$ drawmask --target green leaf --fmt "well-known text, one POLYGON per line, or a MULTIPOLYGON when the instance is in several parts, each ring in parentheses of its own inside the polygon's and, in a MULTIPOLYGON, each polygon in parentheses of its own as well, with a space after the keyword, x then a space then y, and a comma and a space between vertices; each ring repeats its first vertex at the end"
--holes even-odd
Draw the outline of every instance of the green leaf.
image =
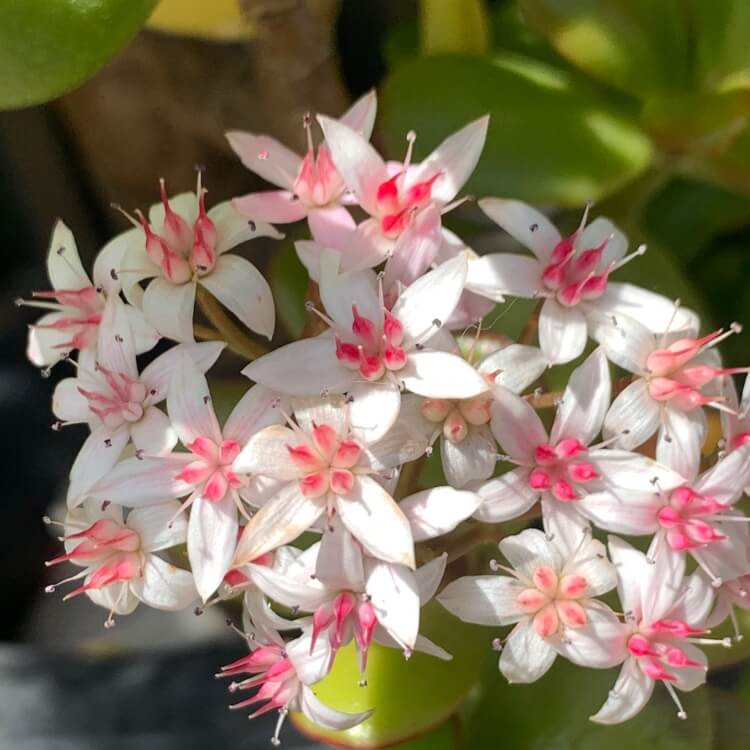
POLYGON ((647 167, 652 157, 651 144, 619 97, 605 95, 575 74, 523 56, 504 54, 487 59, 464 56, 442 56, 410 60, 394 70, 386 82, 381 97, 383 136, 392 153, 402 153, 407 132, 413 128, 417 133, 418 154, 424 155, 450 133, 490 110, 491 120, 485 152, 467 188, 479 195, 510 195, 532 202, 579 206, 619 188, 647 167))
MULTIPOLYGON (((372 717, 362 724, 344 732, 330 732, 312 724, 300 715, 293 715, 294 723, 307 734, 337 746, 363 748, 383 747, 415 738, 444 723, 456 710, 479 678, 482 663, 490 648, 491 637, 486 629, 462 623, 433 601, 422 610, 422 633, 453 655, 453 660, 448 663, 416 651, 407 662, 400 650, 372 644, 368 661, 366 686, 358 688, 359 672, 356 652, 352 643, 339 652, 332 673, 314 687, 317 696, 326 703, 340 710, 353 712, 376 708, 372 717)), ((407 747, 432 748, 429 744, 414 744, 407 747)))
POLYGON ((532 685, 508 685, 498 673, 496 667, 483 683, 484 695, 464 718, 464 746, 468 748, 506 748, 514 750, 660 750, 712 750, 711 719, 705 688, 681 695, 689 721, 680 721, 676 715, 676 709, 663 686, 657 685, 650 703, 638 716, 621 726, 604 726, 591 723, 588 718, 600 708, 614 684, 618 670, 598 670, 578 668, 559 658, 549 673, 532 685))
POLYGON ((561 55, 589 74, 640 99, 688 90, 691 84, 691 43, 688 20, 682 0, 553 0, 520 0, 520 5, 530 25, 545 35, 561 55))
POLYGON ((267 273, 267 277, 272 290, 278 316, 288 332, 290 338, 295 339, 301 336, 306 317, 305 304, 305 296, 308 284, 308 276, 295 251, 293 241, 291 237, 285 242, 276 248, 271 258, 267 273))
POLYGON ((18 108, 50 100, 76 87, 109 61, 136 33, 145 22, 157 0, 0 0, 0 109, 18 108))
POLYGON ((722 689, 712 688, 707 691, 710 701, 713 718, 713 731, 714 737, 712 750, 733 750, 750 746, 750 694, 750 690, 743 690, 740 685, 741 697, 722 689))
POLYGON ((421 46, 424 54, 463 53, 481 54, 487 51, 490 45, 489 29, 490 25, 483 0, 420 0, 421 46))

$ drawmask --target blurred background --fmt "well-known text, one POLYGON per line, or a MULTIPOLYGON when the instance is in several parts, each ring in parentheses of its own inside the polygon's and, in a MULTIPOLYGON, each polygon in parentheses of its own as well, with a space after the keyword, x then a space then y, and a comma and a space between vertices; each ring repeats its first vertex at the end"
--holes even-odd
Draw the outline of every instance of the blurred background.
MULTIPOLYGON (((58 545, 40 519, 47 513, 60 519, 67 472, 84 435, 77 427, 54 433, 49 405, 55 382, 69 373, 62 362, 47 379, 24 360, 26 326, 38 316, 12 300, 48 286, 43 265, 54 220, 62 217, 75 234, 84 264, 126 223, 110 204, 131 210, 156 202, 160 176, 174 193, 194 188, 197 166, 203 166, 211 204, 263 187, 230 151, 223 134, 230 128, 270 134, 301 153, 305 147, 302 117, 308 111, 337 115, 366 90, 378 87, 379 112, 374 141, 391 158, 403 155, 407 130, 417 131, 417 159, 462 125, 488 111, 492 117, 485 154, 467 189, 470 194, 518 197, 545 208, 567 229, 575 226, 587 201, 616 221, 636 244, 647 241, 649 253, 617 274, 694 306, 709 326, 750 319, 750 2, 745 0, 317 0, 93 0, 89 3, 0 0, 0 218, 4 272, 0 280, 0 398, 4 487, 0 504, 0 748, 146 748, 265 747, 273 729, 227 712, 228 695, 211 674, 243 651, 217 607, 204 613, 157 613, 142 607, 108 632, 101 627, 106 613, 80 598, 65 604, 42 591, 60 572, 44 569, 58 545)), ((473 685, 459 720, 453 716, 457 696, 436 697, 435 720, 421 719, 387 741, 392 744, 442 722, 430 735, 398 746, 414 748, 505 747, 547 750, 654 747, 690 750, 748 746, 750 739, 750 648, 744 642, 715 660, 711 691, 690 697, 688 724, 672 720, 673 710, 661 702, 621 730, 604 731, 585 723, 612 681, 610 674, 580 677, 558 667, 537 687, 505 690, 489 655, 482 690, 473 685)), ((256 241, 246 251, 272 281, 279 314, 278 342, 301 332, 306 277, 293 251, 294 229, 283 244, 256 241)), ((471 202, 450 215, 448 224, 479 252, 503 243, 471 202)), ((496 331, 516 335, 531 309, 521 301, 491 316, 496 331)), ((227 355, 217 369, 229 399, 242 391, 236 376, 242 363, 227 355)), ((748 334, 730 338, 724 351, 732 366, 750 363, 748 334)), ((285 741, 290 748, 313 746, 289 729, 285 741)), ((559 367, 547 384, 553 388, 569 374, 559 367)))

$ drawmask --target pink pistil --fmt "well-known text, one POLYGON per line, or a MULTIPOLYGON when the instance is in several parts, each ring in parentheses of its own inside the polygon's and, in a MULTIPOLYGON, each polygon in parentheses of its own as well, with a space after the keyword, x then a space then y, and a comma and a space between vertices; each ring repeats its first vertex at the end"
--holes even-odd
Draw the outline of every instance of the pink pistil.
POLYGON ((667 502, 657 513, 657 520, 666 533, 667 541, 673 549, 683 551, 701 548, 713 542, 727 538, 713 527, 710 522, 711 517, 726 511, 728 506, 712 498, 703 496, 687 486, 677 488, 671 493, 667 502))
POLYGON ((558 501, 569 502, 577 500, 581 497, 576 487, 598 478, 598 474, 591 463, 585 460, 587 448, 576 438, 564 437, 554 446, 548 443, 539 444, 534 451, 534 458, 536 465, 529 474, 529 484, 531 488, 540 491, 549 491, 558 501))
POLYGON ((237 489, 246 485, 247 479, 243 476, 236 474, 232 469, 232 464, 239 454, 241 447, 236 440, 224 440, 217 444, 209 438, 202 436, 197 436, 187 447, 197 458, 186 465, 174 478, 201 489, 201 497, 211 502, 217 502, 223 499, 230 489, 237 489))

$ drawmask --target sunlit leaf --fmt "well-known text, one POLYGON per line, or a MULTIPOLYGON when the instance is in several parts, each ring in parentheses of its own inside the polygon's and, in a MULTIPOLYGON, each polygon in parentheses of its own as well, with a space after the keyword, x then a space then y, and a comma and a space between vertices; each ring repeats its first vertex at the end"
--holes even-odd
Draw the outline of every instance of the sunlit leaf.
POLYGON ((183 0, 160 0, 148 23, 149 28, 169 33, 226 42, 236 41, 251 38, 254 31, 253 26, 242 12, 240 0, 183 0))
POLYGON ((484 0, 420 0, 419 7, 420 12, 421 46, 424 54, 465 53, 480 54, 487 51, 490 45, 489 22, 484 0))

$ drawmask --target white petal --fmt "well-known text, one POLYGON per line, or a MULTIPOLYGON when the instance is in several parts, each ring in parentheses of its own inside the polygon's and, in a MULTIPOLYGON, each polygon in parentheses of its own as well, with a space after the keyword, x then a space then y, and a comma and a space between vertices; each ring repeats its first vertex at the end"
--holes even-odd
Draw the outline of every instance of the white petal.
POLYGON ((149 555, 145 561, 142 578, 131 581, 131 589, 136 596, 147 605, 156 609, 172 611, 186 608, 198 598, 193 577, 189 571, 183 570, 153 555, 149 555))
POLYGON ((648 385, 645 380, 639 378, 624 389, 614 400, 604 420, 604 436, 607 438, 618 435, 617 445, 628 450, 638 447, 651 437, 659 427, 660 421, 660 405, 651 398, 648 392, 648 385))
POLYGON ((553 250, 562 238, 559 232, 546 216, 528 204, 519 201, 496 198, 485 198, 479 201, 480 208, 497 224, 521 244, 532 251, 544 264, 550 260, 553 250))
POLYGON ((111 240, 98 252, 93 265, 93 281, 95 285, 104 289, 106 294, 110 295, 117 292, 121 286, 121 280, 118 275, 121 268, 126 267, 123 262, 125 254, 134 241, 142 241, 143 231, 139 226, 126 231, 118 235, 111 240))
POLYGON ((198 437, 207 438, 218 445, 223 437, 212 404, 206 378, 188 355, 184 354, 175 364, 167 395, 167 408, 170 419, 183 445, 187 447, 198 437))
POLYGON ((625 722, 639 713, 647 703, 653 691, 655 682, 645 675, 638 665, 635 659, 630 658, 625 661, 615 684, 602 708, 594 715, 590 717, 591 721, 601 724, 610 725, 625 722))
POLYGON ((238 544, 235 556, 234 567, 250 562, 269 551, 294 540, 303 532, 310 528, 325 510, 325 504, 317 500, 310 500, 301 493, 297 482, 290 482, 273 498, 263 505, 244 528, 238 544))
POLYGON ((268 181, 283 188, 292 189, 302 162, 302 158, 273 138, 241 131, 228 131, 226 136, 231 147, 240 158, 246 167, 268 181))
POLYGON ((127 526, 139 534, 142 548, 148 552, 154 552, 169 548, 186 542, 187 536, 187 519, 185 514, 177 515, 181 503, 170 501, 149 506, 133 509, 127 516, 127 526))
POLYGON ((55 225, 51 238, 47 259, 47 270, 50 281, 54 289, 75 290, 92 285, 82 265, 72 231, 59 219, 55 225))
POLYGON ((504 301, 505 295, 527 298, 534 298, 543 287, 541 278, 542 268, 537 259, 516 254, 497 253, 470 260, 466 281, 466 288, 470 291, 498 302, 504 301))
POLYGON ((613 492, 620 490, 629 490, 653 494, 657 488, 663 491, 669 491, 685 483, 685 477, 665 465, 639 453, 607 448, 591 450, 588 457, 595 469, 613 492))
POLYGON ((546 358, 539 348, 520 344, 512 344, 488 355, 476 366, 479 372, 486 375, 495 374, 494 383, 502 386, 515 393, 519 394, 539 378, 549 365, 546 358))
POLYGON ((286 644, 286 651, 300 681, 307 685, 316 683, 326 676, 330 670, 332 662, 332 656, 330 644, 328 638, 320 638, 316 641, 315 646, 311 648, 311 642, 310 629, 307 629, 301 636, 286 644))
POLYGON ((437 599, 445 608, 464 622, 493 626, 508 625, 519 621, 524 615, 524 611, 518 606, 517 599, 525 586, 512 577, 491 575, 489 576, 469 576, 460 578, 450 583, 438 594, 437 599))
POLYGON ((701 451, 705 438, 705 424, 701 418, 702 412, 699 408, 693 412, 686 412, 666 406, 663 411, 663 423, 658 435, 656 453, 656 460, 670 467, 688 481, 693 481, 699 472, 701 459, 701 451))
POLYGON ((137 354, 145 353, 154 348, 161 339, 160 335, 154 327, 149 323, 141 309, 132 306, 132 304, 125 307, 125 314, 128 319, 133 336, 135 350, 137 354))
POLYGON ((336 497, 336 506, 343 524, 358 540, 369 554, 383 561, 415 567, 413 541, 408 520, 389 494, 373 479, 367 476, 355 476, 355 483, 351 492, 345 497, 336 497))
POLYGON ((531 488, 529 482, 529 468, 519 467, 503 474, 477 486, 475 490, 481 499, 481 503, 473 516, 479 520, 488 523, 497 523, 517 518, 530 509, 539 500, 539 492, 531 488))
POLYGON ((285 411, 283 402, 276 393, 260 385, 256 385, 251 387, 234 407, 227 420, 223 430, 224 439, 237 441, 243 447, 253 435, 268 426, 283 423, 285 419, 283 412, 285 411))
POLYGON ((421 606, 427 604, 435 595, 443 577, 447 563, 448 556, 445 552, 416 569, 415 576, 421 606))
POLYGON ((548 671, 556 657, 556 653, 549 643, 538 636, 529 622, 520 622, 512 631, 505 644, 499 660, 499 666, 501 673, 505 676, 509 683, 530 683, 536 681, 548 671))
POLYGON ((361 206, 369 213, 373 215, 377 214, 376 194, 378 186, 388 179, 385 163, 372 146, 360 135, 346 125, 327 117, 319 115, 318 120, 324 133, 334 163, 348 188, 355 194, 361 206))
POLYGON ((57 363, 70 349, 69 343, 70 339, 70 332, 41 326, 52 326, 67 315, 62 312, 52 312, 41 317, 34 324, 29 327, 26 354, 31 363, 38 367, 45 367, 57 363))
POLYGON ((373 131, 377 108, 377 95, 375 90, 371 89, 352 104, 343 115, 341 115, 338 119, 353 130, 359 133, 364 139, 369 139, 373 131))
POLYGON ((647 555, 648 567, 646 576, 641 586, 642 609, 644 623, 650 624, 662 619, 669 613, 681 591, 686 562, 686 555, 681 551, 676 551, 666 541, 665 534, 656 534, 650 546, 647 555), (664 584, 669 581, 669 585, 664 584))
POLYGON ((414 650, 440 659, 444 661, 451 661, 453 656, 442 648, 424 636, 418 634, 414 650))
POLYGON ((281 239, 285 236, 269 223, 244 216, 233 206, 231 200, 216 205, 208 211, 208 217, 214 224, 216 232, 215 250, 217 255, 221 255, 240 244, 258 237, 269 237, 275 239, 281 239))
POLYGON ((148 286, 143 297, 143 310, 146 317, 161 335, 179 342, 193 342, 193 315, 196 286, 193 281, 182 285, 175 285, 162 278, 155 278, 148 286))
POLYGON ((548 493, 543 493, 542 502, 543 527, 549 538, 553 540, 558 548, 567 555, 573 554, 580 544, 585 534, 590 533, 590 525, 587 519, 578 511, 577 502, 560 502, 548 493))
POLYGON ((184 354, 188 355, 193 361, 200 372, 205 373, 216 361, 226 346, 225 342, 217 341, 181 344, 173 347, 153 360, 142 372, 140 378, 151 393, 150 403, 157 403, 166 398, 168 387, 173 371, 184 354))
POLYGON ((301 710, 310 721, 324 728, 336 731, 349 729, 367 720, 372 715, 373 710, 355 713, 348 713, 334 709, 321 702, 315 695, 310 687, 303 685, 300 699, 301 710))
POLYGON ((301 441, 299 436, 293 432, 290 428, 283 425, 271 425, 252 436, 237 458, 234 463, 234 469, 240 473, 255 474, 281 480, 294 480, 300 477, 302 472, 290 457, 289 447, 299 445, 301 441))
POLYGON ((70 507, 79 503, 87 491, 110 472, 116 464, 129 440, 129 431, 126 425, 122 425, 115 429, 102 425, 92 432, 82 446, 70 471, 70 484, 68 490, 68 502, 70 507))
POLYGON ((554 638, 551 642, 557 653, 578 665, 588 668, 605 669, 622 663, 627 654, 626 642, 631 633, 630 628, 624 624, 604 605, 586 607, 587 624, 579 628, 566 628, 564 637, 554 638))
POLYGON ((227 254, 219 258, 213 271, 200 279, 200 283, 207 289, 248 328, 271 339, 275 323, 275 309, 270 286, 257 268, 244 258, 233 254, 227 254))
POLYGON ((403 499, 398 505, 409 521, 414 541, 420 541, 436 537, 450 532, 461 522, 473 514, 480 504, 480 498, 476 493, 456 490, 450 487, 436 487, 415 493, 403 499))
POLYGON ((584 307, 590 336, 602 346, 608 359, 613 363, 632 373, 640 374, 644 371, 648 355, 657 347, 653 334, 644 326, 637 321, 624 315, 615 316, 604 313, 592 306, 584 307))
POLYGON ((376 611, 380 625, 385 628, 394 639, 404 647, 413 649, 418 635, 420 603, 419 594, 414 572, 405 566, 388 564, 384 562, 368 560, 365 567, 366 574, 365 589, 376 611))
POLYGON ((239 525, 237 508, 232 493, 226 493, 223 500, 212 502, 197 496, 192 503, 188 526, 187 549, 196 588, 204 602, 208 600, 221 583, 225 575, 232 566, 239 525))
POLYGON ((395 374, 404 385, 406 389, 414 393, 431 398, 461 399, 470 398, 486 391, 487 384, 483 377, 467 362, 458 356, 440 351, 423 350, 409 352, 406 365, 395 374))
POLYGON ((448 137, 414 170, 414 181, 423 181, 439 173, 439 176, 432 187, 431 198, 445 204, 452 201, 469 178, 477 164, 485 142, 490 116, 484 116, 470 123, 448 137))
POLYGON ((93 603, 108 610, 113 613, 122 616, 130 614, 135 610, 138 605, 139 601, 131 589, 132 584, 128 582, 116 582, 108 586, 102 588, 89 590, 85 593, 93 603))
POLYGON ((251 579, 269 598, 287 607, 298 609, 304 612, 312 612, 325 603, 333 599, 337 593, 335 589, 330 589, 314 579, 303 582, 282 574, 265 565, 249 564, 246 568, 251 579))
POLYGON ((561 364, 571 361, 581 355, 584 351, 588 334, 587 330, 586 319, 580 310, 576 308, 566 308, 553 299, 546 299, 539 316, 539 339, 540 347, 551 364, 561 364))
POLYGON ((325 532, 322 536, 315 566, 315 577, 330 589, 340 589, 354 591, 362 591, 364 584, 364 572, 362 551, 359 545, 352 535, 343 525, 338 515, 334 515, 328 522, 325 532))
POLYGON ((133 379, 138 379, 138 373, 133 335, 130 326, 126 313, 126 306, 117 295, 110 297, 106 303, 98 330, 97 343, 97 362, 107 369, 115 373, 121 373, 133 379))
POLYGON ((607 491, 590 493, 577 502, 581 512, 599 528, 618 533, 633 535, 655 534, 659 527, 657 514, 663 503, 656 492, 640 492, 629 490, 621 490, 616 492, 607 491))
POLYGON ((60 381, 55 388, 52 401, 52 411, 59 420, 72 423, 93 421, 97 418, 90 410, 88 400, 79 392, 79 387, 83 385, 79 378, 71 377, 60 381))
POLYGON ((380 382, 376 383, 355 383, 349 391, 351 402, 349 408, 349 415, 352 435, 367 446, 382 439, 393 426, 398 417, 401 403, 401 394, 397 386, 389 382, 380 382))
POLYGON ((300 220, 307 215, 307 206, 295 196, 293 192, 282 190, 262 191, 247 194, 233 199, 232 204, 247 224, 247 217, 255 222, 276 223, 292 223, 300 220))
POLYGON ((602 542, 589 536, 587 541, 580 544, 574 555, 565 565, 563 569, 563 574, 577 574, 586 578, 587 584, 585 595, 588 598, 599 596, 613 590, 617 584, 617 572, 615 566, 608 560, 606 548, 602 542))
POLYGON ((744 446, 731 452, 725 457, 720 460, 710 469, 700 476, 693 486, 696 491, 722 503, 733 503, 741 494, 740 489, 750 482, 750 449, 744 446))
MULTIPOLYGON (((195 192, 189 191, 175 195, 169 197, 169 204, 173 211, 183 217, 187 223, 192 225, 198 216, 198 200, 195 192)), ((165 210, 163 202, 161 201, 152 205, 149 209, 148 216, 154 232, 161 233, 164 224, 165 216, 165 210)))
POLYGON ((491 407, 491 429, 496 439, 506 453, 519 463, 534 463, 535 450, 540 444, 548 442, 548 436, 539 416, 529 403, 505 388, 498 386, 493 389, 494 401, 491 407))
MULTIPOLYGON (((721 622, 723 618, 712 623, 707 620, 712 611, 714 601, 717 597, 717 589, 713 587, 708 577, 703 570, 698 569, 686 580, 685 595, 679 599, 676 606, 670 613, 670 618, 676 618, 688 623, 694 627, 713 627, 721 622)), ((717 598, 721 599, 721 588, 717 598)))
POLYGON ((478 427, 470 426, 464 439, 456 444, 442 436, 441 443, 441 458, 442 466, 446 479, 451 486, 461 488, 465 486, 471 481, 488 479, 493 473, 497 462, 497 449, 494 438, 488 426, 484 425, 478 427))
POLYGON ((618 594, 623 612, 632 615, 634 622, 640 621, 643 615, 642 598, 642 588, 649 574, 650 566, 644 554, 616 536, 611 536, 607 539, 611 559, 616 569, 618 580, 618 594))
POLYGON ((242 374, 256 382, 286 394, 302 396, 318 395, 324 392, 339 392, 345 390, 354 381, 355 373, 339 365, 335 355, 335 343, 332 337, 324 336, 300 340, 279 348, 251 363, 242 370, 242 374))
POLYGON ((597 348, 580 366, 573 371, 558 408, 550 436, 552 443, 556 443, 565 437, 574 437, 587 446, 600 432, 605 416, 610 404, 611 388, 609 366, 602 348, 597 348))
POLYGON ((145 455, 155 456, 168 454, 176 445, 178 437, 167 415, 155 406, 148 406, 141 419, 136 422, 130 424, 130 433, 136 449, 143 451, 145 455))
POLYGON ((556 571, 560 571, 562 562, 560 554, 555 545, 551 544, 544 533, 536 529, 526 529, 517 535, 504 538, 499 544, 500 550, 518 574, 530 580, 534 572, 540 564, 547 565, 556 571))
POLYGON ((603 268, 623 258, 627 250, 628 244, 627 238, 613 222, 604 217, 598 217, 587 225, 576 239, 575 244, 576 250, 580 252, 597 247, 605 243, 600 263, 603 268))

